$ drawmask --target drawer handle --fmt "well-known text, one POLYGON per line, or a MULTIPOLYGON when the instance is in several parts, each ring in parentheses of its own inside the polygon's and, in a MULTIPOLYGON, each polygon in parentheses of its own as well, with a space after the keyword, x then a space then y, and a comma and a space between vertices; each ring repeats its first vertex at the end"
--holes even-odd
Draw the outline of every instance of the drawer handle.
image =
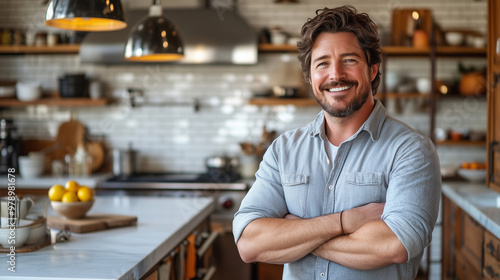
POLYGON ((492 267, 491 266, 487 266, 485 269, 487 274, 488 274, 489 277, 493 278, 495 275, 495 273, 492 267))
POLYGON ((197 254, 198 258, 199 258, 203 257, 206 252, 210 247, 216 239, 218 237, 219 233, 215 231, 213 231, 209 236, 205 242, 201 245, 200 249, 197 250, 197 254))
POLYGON ((494 255, 495 249, 492 241, 490 241, 487 245, 487 249, 490 254, 493 255, 494 255))

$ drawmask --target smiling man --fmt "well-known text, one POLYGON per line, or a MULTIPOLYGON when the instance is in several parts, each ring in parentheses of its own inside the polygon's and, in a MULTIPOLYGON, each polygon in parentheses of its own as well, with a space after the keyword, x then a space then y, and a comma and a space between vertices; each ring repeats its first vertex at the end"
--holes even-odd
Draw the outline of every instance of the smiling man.
POLYGON ((382 104, 374 99, 380 80, 381 51, 375 25, 367 14, 359 13, 351 5, 337 8, 318 10, 315 18, 307 20, 302 29, 302 38, 298 44, 299 56, 305 78, 310 83, 316 100, 323 109, 308 126, 285 132, 267 150, 256 176, 256 181, 243 201, 233 221, 233 232, 241 258, 247 262, 285 263, 282 279, 412 279, 416 277, 424 249, 430 242, 439 207, 441 180, 438 156, 431 141, 408 126, 388 115, 382 104))

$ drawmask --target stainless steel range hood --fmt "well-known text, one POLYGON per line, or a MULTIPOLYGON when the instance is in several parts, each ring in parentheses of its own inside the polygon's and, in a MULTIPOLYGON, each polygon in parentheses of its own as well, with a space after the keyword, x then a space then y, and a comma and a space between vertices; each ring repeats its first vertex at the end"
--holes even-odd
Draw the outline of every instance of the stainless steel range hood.
MULTIPOLYGON (((204 9, 164 9, 163 15, 177 25, 185 46, 185 58, 179 61, 167 63, 182 64, 257 64, 257 35, 254 29, 246 23, 244 19, 235 12, 227 10, 222 11, 206 8, 204 9)), ((126 16, 127 28, 117 31, 88 33, 82 42, 80 50, 81 62, 86 63, 119 64, 125 63, 132 64, 140 64, 140 62, 130 62, 123 59, 125 45, 131 29, 139 20, 148 15, 148 9, 143 10, 128 10, 126 16)))

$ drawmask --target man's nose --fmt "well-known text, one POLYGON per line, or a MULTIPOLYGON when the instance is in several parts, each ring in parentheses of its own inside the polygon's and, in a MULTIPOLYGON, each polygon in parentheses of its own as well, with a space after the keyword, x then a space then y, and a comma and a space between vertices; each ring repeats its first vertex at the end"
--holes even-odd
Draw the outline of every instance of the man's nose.
POLYGON ((345 70, 343 67, 341 63, 340 63, 335 62, 330 65, 329 74, 329 79, 332 80, 339 80, 346 77, 345 70))

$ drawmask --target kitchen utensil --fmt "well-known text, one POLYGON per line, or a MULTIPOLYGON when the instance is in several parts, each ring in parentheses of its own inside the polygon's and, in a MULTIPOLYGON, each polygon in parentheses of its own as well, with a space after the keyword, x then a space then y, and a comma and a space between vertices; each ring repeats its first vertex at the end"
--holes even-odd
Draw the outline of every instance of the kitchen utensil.
POLYGON ((45 158, 43 154, 36 153, 28 156, 18 156, 19 172, 22 178, 35 178, 40 176, 43 174, 45 166, 45 158))
POLYGON ((28 225, 30 228, 30 232, 27 240, 24 244, 29 245, 39 244, 45 241, 47 237, 48 233, 47 223, 46 222, 46 218, 39 218, 41 219, 33 220, 29 220, 32 222, 28 225))
POLYGON ((51 205, 54 210, 58 213, 68 219, 82 219, 91 208, 94 203, 94 199, 84 202, 80 201, 74 202, 69 202, 51 201, 51 205))
POLYGON ((445 38, 447 43, 451 46, 459 46, 463 44, 465 38, 464 34, 460 32, 450 31, 445 33, 445 38))
POLYGON ((7 226, 9 227, 0 227, 0 243, 4 248, 8 248, 12 246, 18 247, 22 247, 29 238, 30 230, 30 221, 24 219, 19 222, 17 226, 13 227, 7 226), (11 234, 13 228, 14 234, 11 234))
POLYGON ((98 142, 87 142, 86 145, 87 152, 89 153, 92 159, 92 172, 94 172, 101 168, 104 161, 104 148, 102 143, 98 142))
POLYGON ((66 74, 58 79, 59 83, 60 96, 65 98, 78 97, 89 97, 88 89, 89 85, 89 81, 86 79, 85 74, 78 73, 76 74, 66 74))
POLYGON ((16 127, 13 125, 13 121, 9 119, 0 119, 0 173, 4 174, 8 173, 9 169, 13 168, 17 170, 18 168, 18 162, 17 158, 19 153, 20 147, 20 142, 18 137, 13 133, 16 131, 16 127))
POLYGON ((126 177, 131 175, 136 172, 136 152, 130 148, 128 150, 114 149, 113 152, 113 167, 112 171, 114 176, 126 177))
POLYGON ((15 97, 16 93, 16 82, 12 81, 1 81, 0 84, 0 97, 15 97))
POLYGON ((484 182, 486 179, 486 170, 484 169, 462 169, 462 168, 458 170, 458 175, 468 181, 473 182, 484 182))
POLYGON ((62 217, 49 216, 47 219, 47 223, 49 227, 61 230, 67 230, 76 233, 81 233, 97 231, 103 230, 111 228, 127 226, 135 224, 137 221, 137 216, 131 216, 108 214, 97 214, 93 213, 95 214, 90 214, 85 217, 81 219, 75 220, 66 219, 62 217))
POLYGON ((297 87, 281 86, 273 86, 273 93, 275 97, 284 98, 291 98, 296 97, 298 93, 298 89, 297 87))
POLYGON ((68 154, 73 155, 75 152, 79 143, 81 143, 84 139, 85 129, 83 125, 75 119, 73 115, 71 115, 70 120, 61 124, 58 131, 56 138, 58 144, 60 144, 60 148, 54 152, 53 159, 64 160, 65 155, 68 154))
POLYGON ((16 85, 17 98, 21 101, 27 102, 29 101, 33 101, 39 99, 41 96, 41 86, 40 82, 18 82, 16 85))
MULTIPOLYGON (((9 211, 9 207, 16 207, 16 211, 18 212, 14 218, 21 219, 25 219, 26 217, 34 206, 34 202, 31 198, 27 197, 19 198, 18 196, 16 202, 18 205, 13 203, 13 198, 7 197, 2 197, 0 200, 0 216, 3 218, 8 218, 12 211, 9 211)), ((1 226, 5 226, 5 219, 1 222, 1 226)))
POLYGON ((221 156, 211 156, 206 159, 206 166, 208 170, 215 170, 222 171, 230 173, 235 172, 237 172, 239 167, 239 159, 235 157, 221 156))

